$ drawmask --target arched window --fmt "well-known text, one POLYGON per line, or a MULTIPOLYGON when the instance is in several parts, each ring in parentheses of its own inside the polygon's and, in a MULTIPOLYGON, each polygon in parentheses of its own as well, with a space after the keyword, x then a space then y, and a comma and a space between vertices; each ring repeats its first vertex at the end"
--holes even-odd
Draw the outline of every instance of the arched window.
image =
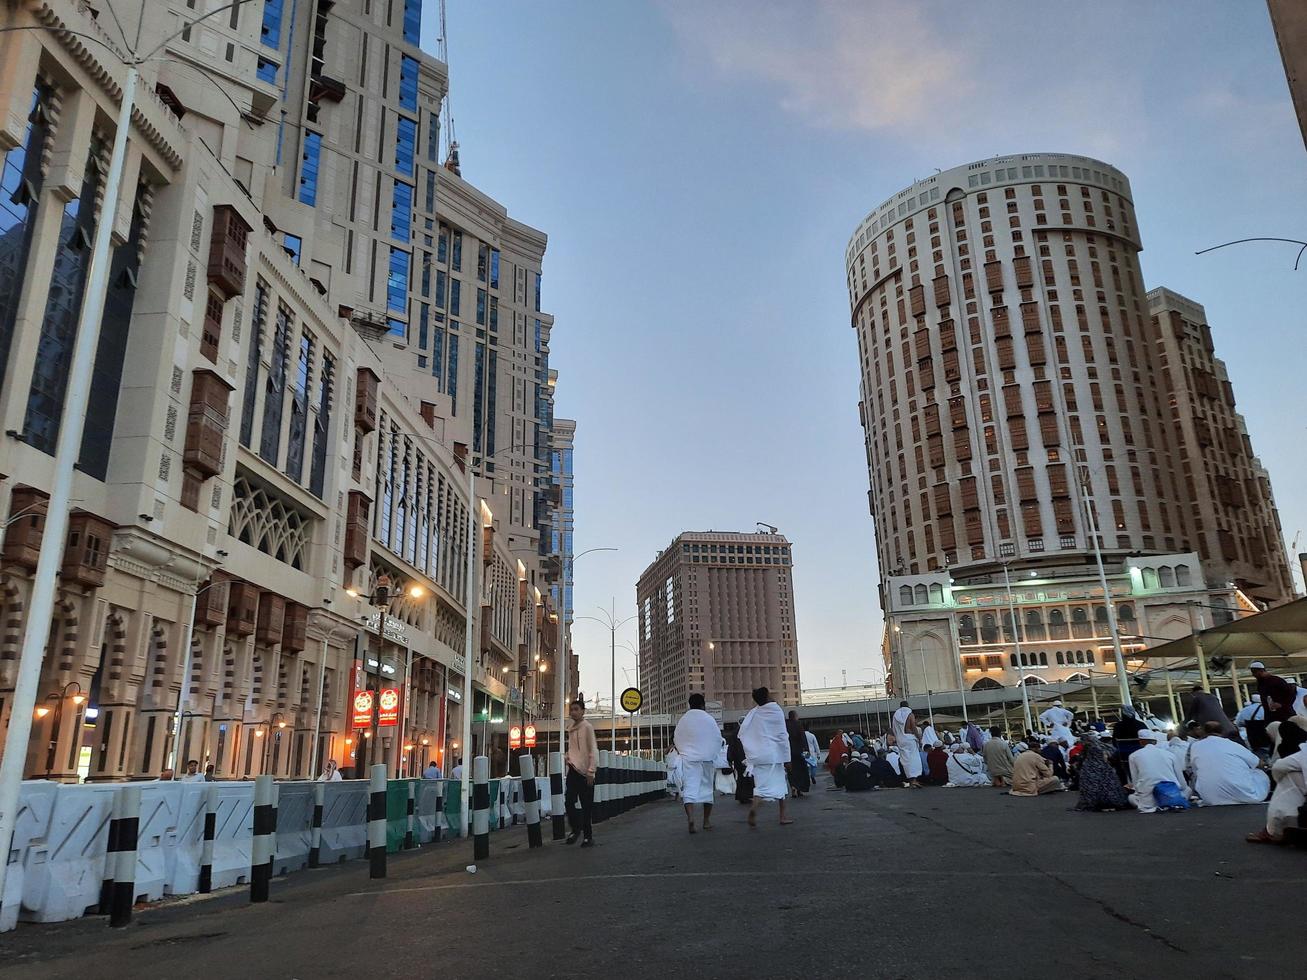
POLYGON ((1091 679, 1088 674, 1078 672, 1068 676, 1065 680, 1068 682, 1087 682, 1091 679))
POLYGON ((1103 626, 1107 626, 1108 622, 1108 613, 1105 605, 1094 605, 1094 619, 1096 624, 1103 626))
POLYGON ((914 604, 927 604, 929 600, 927 585, 919 584, 915 586, 914 599, 914 604))
POLYGON ((963 614, 959 620, 959 638, 962 643, 976 643, 976 630, 974 617, 970 614, 963 614))
POLYGON ((1019 664, 1017 655, 1014 653, 1009 654, 1010 666, 1016 668, 1019 664))
POLYGON ((1028 610, 1025 615, 1025 627, 1024 631, 1026 640, 1042 640, 1046 638, 1046 632, 1041 611, 1037 610, 1028 610))
POLYGON ((981 640, 985 643, 995 643, 998 639, 998 631, 994 615, 990 613, 986 613, 982 615, 981 626, 981 640))
POLYGON ((1191 584, 1191 570, 1189 566, 1185 565, 1178 565, 1175 570, 1177 586, 1187 586, 1191 584))
POLYGON ((1144 587, 1148 589, 1157 589, 1159 584, 1158 574, 1156 570, 1152 568, 1144 568, 1142 571, 1142 578, 1144 587))
POLYGON ((1072 608, 1071 622, 1072 630, 1072 636, 1075 638, 1088 638, 1091 634, 1088 613, 1085 607, 1077 606, 1072 608))
POLYGON ((1056 664, 1060 666, 1065 665, 1064 655, 1062 651, 1057 651, 1055 655, 1056 664))
POLYGON ((985 677, 978 680, 974 683, 971 689, 974 691, 997 690, 1002 689, 1003 685, 992 678, 985 677))
POLYGON ((913 592, 911 587, 907 585, 902 585, 899 590, 899 601, 900 605, 913 605, 913 592))
POLYGON ((1048 657, 1046 652, 1039 652, 1039 662, 1041 666, 1048 666, 1048 657))
POLYGON ((943 599, 942 586, 936 583, 929 586, 930 603, 935 604, 943 604, 943 599))
POLYGON ((1004 612, 1002 615, 1003 635, 1004 642, 1012 642, 1015 640, 1013 618, 1011 612, 1004 612))
POLYGON ((1174 569, 1170 566, 1161 566, 1158 570, 1159 582, 1160 588, 1173 588, 1176 584, 1176 579, 1174 569))
POLYGON ((1024 679, 1024 683, 1028 686, 1041 685, 1045 683, 1044 680, 1036 675, 1027 675, 1024 679))
POLYGON ((1123 622, 1134 622, 1135 618, 1135 612, 1131 603, 1123 603, 1118 606, 1117 615, 1119 620, 1123 622))
POLYGON ((1049 614, 1049 639, 1065 639, 1069 636, 1064 610, 1057 608, 1053 608, 1049 614))

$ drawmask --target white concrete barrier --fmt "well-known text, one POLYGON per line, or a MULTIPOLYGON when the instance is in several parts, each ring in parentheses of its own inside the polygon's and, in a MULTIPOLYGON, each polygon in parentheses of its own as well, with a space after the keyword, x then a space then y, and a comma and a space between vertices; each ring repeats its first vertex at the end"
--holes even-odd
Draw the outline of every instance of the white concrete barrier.
POLYGON ((286 874, 306 867, 312 842, 312 822, 314 806, 314 783, 309 781, 278 782, 277 820, 273 862, 273 875, 286 874))
POLYGON ((369 789, 367 780, 348 780, 326 783, 320 860, 324 865, 364 856, 366 841, 366 819, 369 789))
POLYGON ((17 921, 56 922, 81 917, 90 907, 98 905, 103 877, 108 828, 115 786, 62 786, 55 782, 29 781, 22 786, 12 853, 18 857, 9 867, 3 913, 0 917, 0 928, 13 928, 17 921))

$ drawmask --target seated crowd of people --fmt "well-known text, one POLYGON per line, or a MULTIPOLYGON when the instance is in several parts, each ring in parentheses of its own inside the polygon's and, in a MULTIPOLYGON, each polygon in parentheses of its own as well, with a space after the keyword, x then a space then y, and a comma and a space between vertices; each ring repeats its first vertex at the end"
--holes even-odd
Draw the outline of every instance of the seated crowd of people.
POLYGON ((1306 812, 1307 714, 1299 705, 1280 706, 1272 699, 1277 717, 1259 724, 1257 710, 1242 711, 1233 721, 1225 714, 1218 697, 1196 685, 1188 698, 1187 718, 1178 726, 1167 726, 1154 717, 1125 706, 1111 727, 1101 719, 1082 719, 1057 701, 1038 717, 1045 731, 1012 735, 997 726, 983 730, 970 721, 954 732, 916 721, 905 702, 895 717, 892 732, 873 736, 857 732, 836 732, 827 749, 825 764, 836 787, 852 792, 925 786, 1001 788, 1018 798, 1072 790, 1080 795, 1075 809, 1098 812, 1124 810, 1150 813, 1185 810, 1191 807, 1268 803, 1266 826, 1247 836, 1254 843, 1282 843, 1289 828, 1307 827, 1300 811, 1306 812))

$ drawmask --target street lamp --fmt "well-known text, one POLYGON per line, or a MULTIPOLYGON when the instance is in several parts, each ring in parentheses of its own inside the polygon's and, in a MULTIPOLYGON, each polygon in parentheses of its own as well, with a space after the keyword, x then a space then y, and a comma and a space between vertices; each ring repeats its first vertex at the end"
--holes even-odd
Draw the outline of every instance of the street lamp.
POLYGON ((581 616, 576 618, 594 621, 606 626, 610 632, 610 681, 612 702, 611 707, 611 734, 610 738, 612 749, 616 752, 616 721, 617 709, 615 685, 616 668, 615 661, 616 642, 615 637, 617 629, 638 617, 634 615, 619 621, 615 619, 615 599, 613 599, 613 610, 605 611, 600 608, 600 612, 605 614, 605 618, 601 619, 593 616, 581 616))
MULTIPOLYGON (((47 695, 45 700, 54 704, 46 763, 46 776, 48 779, 53 772, 62 717, 63 703, 70 695, 75 706, 80 709, 87 699, 78 682, 68 682, 59 692, 53 692, 47 695)), ((34 714, 40 720, 50 713, 52 709, 43 705, 36 708, 34 714)))
MULTIPOLYGON (((269 720, 268 725, 272 737, 268 739, 264 746, 263 772, 267 773, 269 769, 269 757, 272 753, 272 742, 277 744, 277 756, 271 759, 274 768, 279 759, 279 755, 281 735, 281 731, 285 729, 286 723, 284 716, 281 712, 274 712, 269 720)), ((276 772, 271 773, 275 778, 276 772)))
POLYGON ((186 695, 190 686, 193 663, 193 629, 198 601, 198 596, 218 584, 217 578, 210 581, 192 593, 189 614, 184 625, 183 636, 183 672, 173 719, 173 734, 170 747, 168 767, 176 771, 182 734, 183 712, 186 695))
MULTIPOLYGON (((566 693, 566 685, 571 663, 571 653, 566 622, 564 622, 561 643, 561 654, 558 672, 558 702, 557 706, 558 724, 558 740, 559 752, 565 757, 565 723, 567 716, 566 693)), ((597 547, 588 549, 572 556, 564 563, 563 586, 565 595, 570 576, 574 571, 575 562, 586 555, 597 552, 611 552, 619 550, 614 547, 597 547)))

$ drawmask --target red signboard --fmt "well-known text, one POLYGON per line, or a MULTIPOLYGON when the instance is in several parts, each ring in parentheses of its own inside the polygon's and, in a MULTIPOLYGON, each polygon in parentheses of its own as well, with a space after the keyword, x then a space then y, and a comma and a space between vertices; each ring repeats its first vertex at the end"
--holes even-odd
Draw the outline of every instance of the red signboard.
POLYGON ((509 730, 509 746, 510 750, 515 750, 521 747, 522 743, 522 729, 518 726, 512 726, 509 730))
POLYGON ((362 728, 369 727, 372 722, 372 712, 374 703, 373 694, 365 689, 365 677, 362 663, 355 660, 352 675, 350 693, 350 706, 353 728, 362 728))
POLYGON ((378 727, 390 727, 397 726, 399 721, 401 702, 401 693, 399 688, 390 687, 381 689, 378 699, 378 727))
POLYGON ((536 747, 537 741, 537 734, 535 725, 529 724, 525 726, 524 743, 525 747, 530 748, 536 747))

